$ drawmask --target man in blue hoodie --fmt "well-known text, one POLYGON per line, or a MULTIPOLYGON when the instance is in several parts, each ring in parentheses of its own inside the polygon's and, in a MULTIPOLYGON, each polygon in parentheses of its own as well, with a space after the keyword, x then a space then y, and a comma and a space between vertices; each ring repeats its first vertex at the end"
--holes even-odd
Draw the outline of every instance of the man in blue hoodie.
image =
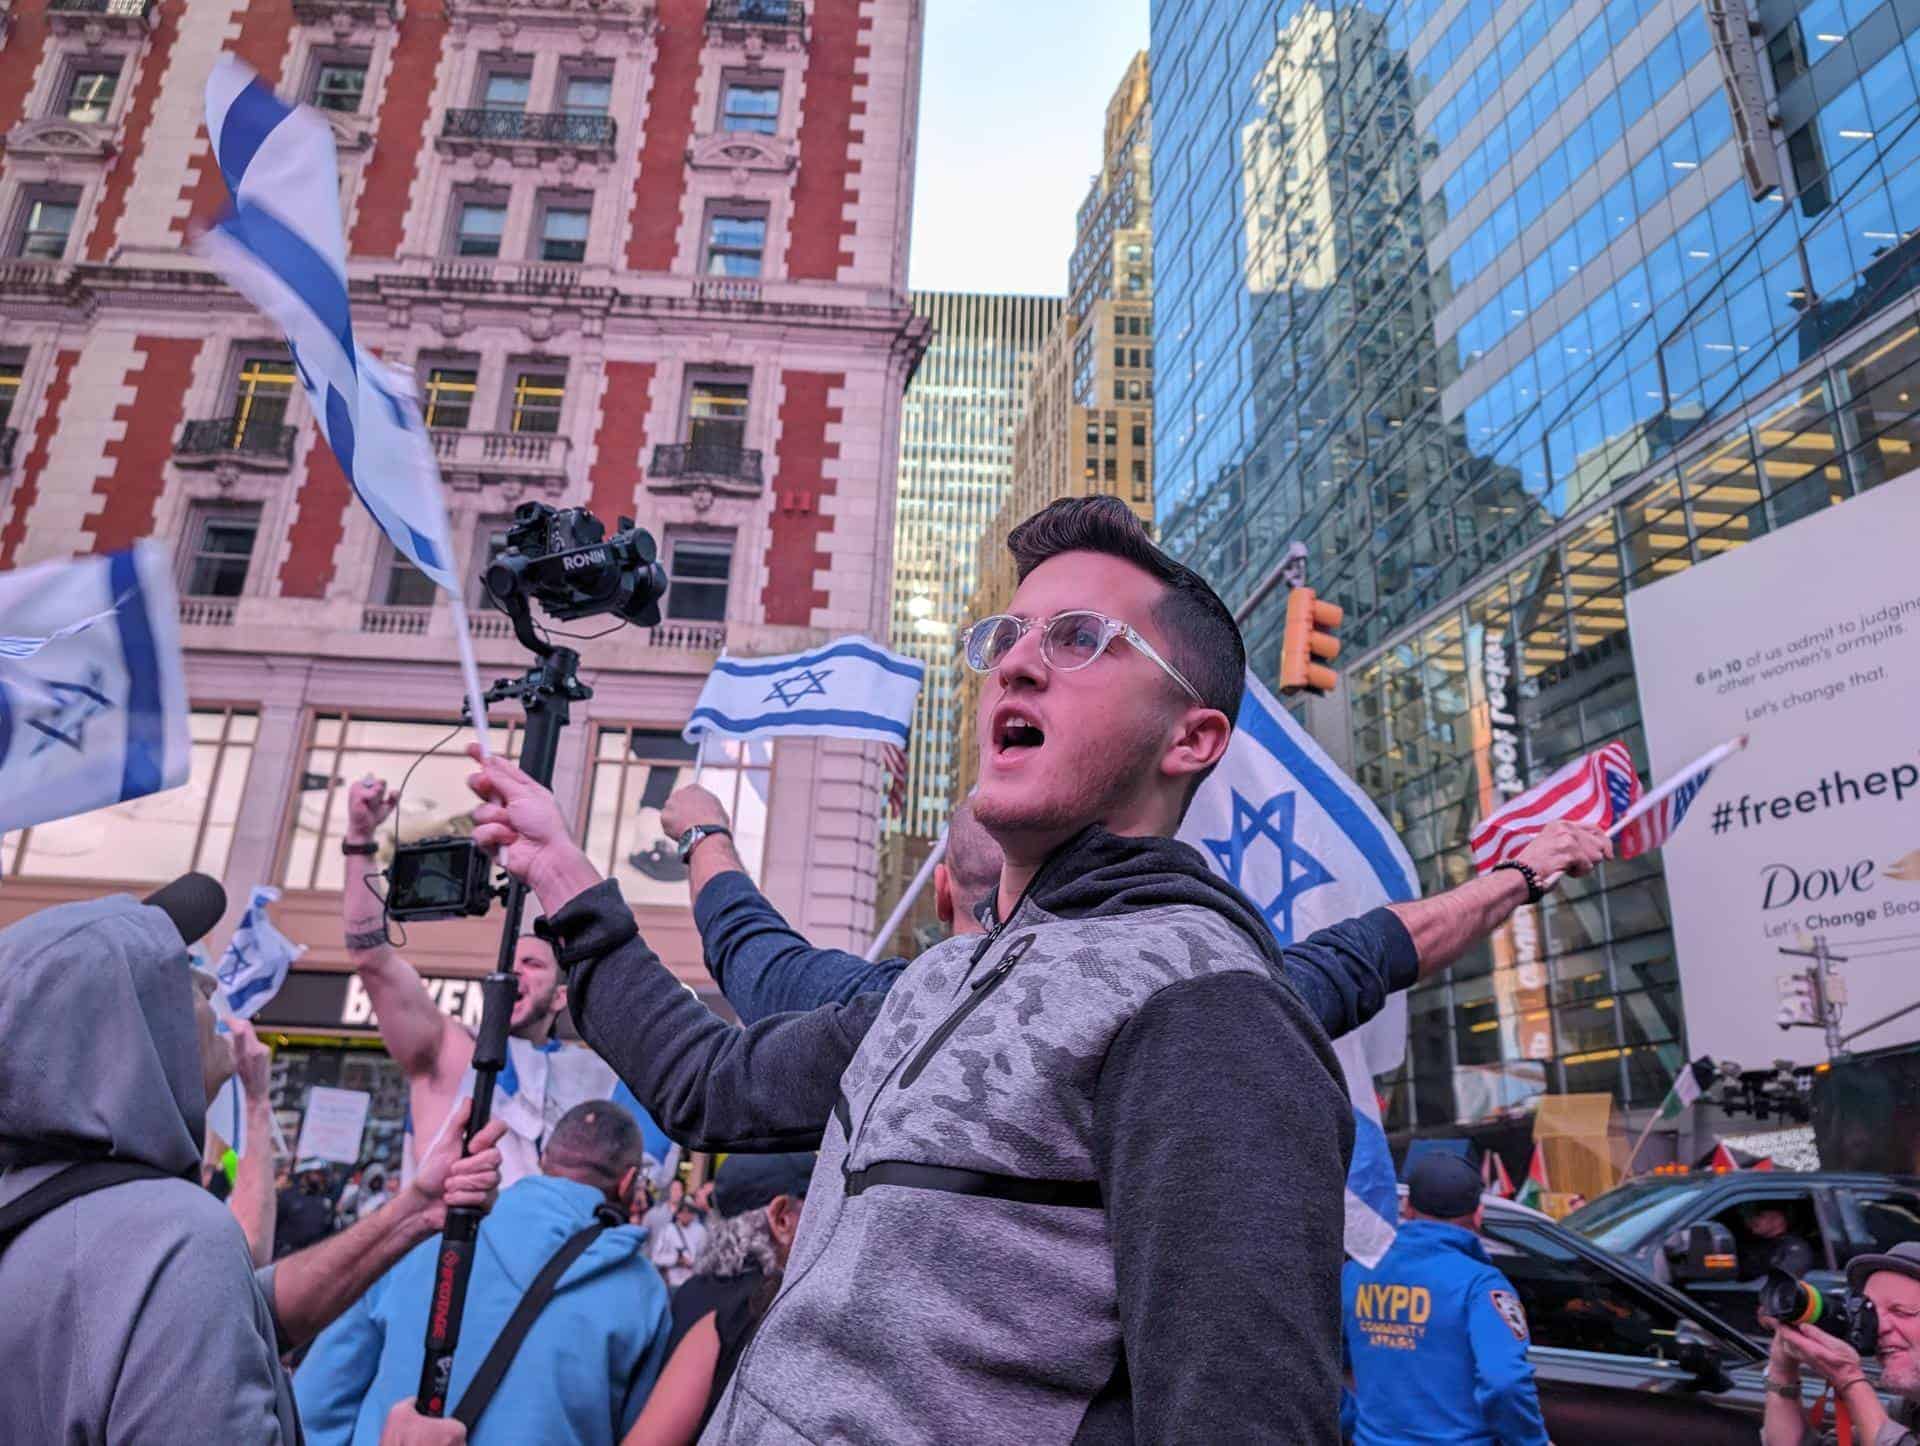
MULTIPOLYGON (((471 1433, 473 1445, 562 1440, 582 1446, 613 1446, 634 1422, 667 1356, 670 1325, 667 1289, 644 1253, 645 1230, 620 1222, 605 1229, 561 1277, 471 1433)), ((643 1140, 633 1116, 608 1100, 575 1105, 556 1125, 543 1150, 540 1175, 528 1176, 507 1188, 482 1224, 449 1397, 456 1409, 516 1306, 548 1261, 603 1210, 624 1223, 642 1172, 643 1140)), ((319 1339, 294 1378, 295 1394, 310 1446, 377 1446, 389 1404, 418 1387, 436 1248, 430 1241, 405 1257, 319 1339)))
POLYGON ((1356 1446, 1441 1442, 1461 1446, 1545 1446, 1548 1438, 1527 1353, 1529 1337, 1526 1315, 1509 1280, 1492 1264, 1477 1234, 1482 1218, 1480 1175, 1456 1155, 1426 1154, 1409 1175, 1408 1215, 1387 1255, 1372 1270, 1349 1259, 1342 1280, 1346 1344, 1355 1385, 1346 1423, 1356 1446))

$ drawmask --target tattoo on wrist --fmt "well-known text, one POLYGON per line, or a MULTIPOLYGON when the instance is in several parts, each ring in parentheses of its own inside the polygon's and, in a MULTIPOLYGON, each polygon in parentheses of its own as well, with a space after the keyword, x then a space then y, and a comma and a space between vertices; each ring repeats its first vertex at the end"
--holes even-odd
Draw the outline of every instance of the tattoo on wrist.
POLYGON ((389 942, 387 929, 383 924, 380 928, 364 930, 350 930, 346 932, 344 941, 347 949, 351 951, 367 951, 387 946, 389 942))

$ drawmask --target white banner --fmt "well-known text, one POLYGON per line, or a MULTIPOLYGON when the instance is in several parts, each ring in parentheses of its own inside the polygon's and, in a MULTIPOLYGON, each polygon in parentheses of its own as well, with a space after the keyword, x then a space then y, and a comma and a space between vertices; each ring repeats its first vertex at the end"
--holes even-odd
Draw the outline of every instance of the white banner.
POLYGON ((359 1164, 361 1143, 370 1104, 370 1095, 364 1091, 314 1085, 310 1090, 302 1125, 294 1153, 297 1161, 316 1159, 351 1165, 359 1164))
MULTIPOLYGON (((1920 531, 1920 477, 1912 474, 1627 596, 1630 634, 1654 777, 1664 776, 1728 737, 1748 733, 1750 748, 1718 766, 1663 852, 1691 1052, 1756 1066, 1780 1057, 1811 1064, 1827 1057, 1820 1029, 1778 1027, 1779 978, 1812 962, 1780 950, 1811 948, 1817 935, 1843 958, 1844 1033, 1920 999, 1920 571, 1913 562, 1920 531)), ((1872 1048, 1920 1039, 1920 1012, 1864 1036, 1855 1048, 1872 1048)))

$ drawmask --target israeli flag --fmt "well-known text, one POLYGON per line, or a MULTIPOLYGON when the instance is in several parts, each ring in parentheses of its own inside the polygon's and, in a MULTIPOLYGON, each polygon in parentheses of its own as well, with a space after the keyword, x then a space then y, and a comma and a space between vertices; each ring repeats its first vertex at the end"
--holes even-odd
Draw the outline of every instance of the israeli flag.
POLYGON ((278 889, 259 885, 251 891, 248 906, 235 929, 224 955, 214 970, 226 1012, 243 1019, 251 1019, 282 987, 294 962, 305 952, 305 946, 296 944, 275 928, 268 915, 268 906, 281 897, 278 889))
POLYGON ((852 635, 805 653, 750 659, 718 659, 682 732, 689 743, 708 735, 742 739, 794 736, 831 736, 906 745, 915 701, 926 671, 922 662, 890 652, 862 637, 852 635))
MULTIPOLYGON (((1283 947, 1319 929, 1388 903, 1413 900, 1419 894, 1412 859, 1375 807, 1250 672, 1226 756, 1198 791, 1178 835, 1261 908, 1283 947)), ((1405 994, 1396 994, 1370 1023, 1334 1042, 1355 1114, 1355 1143, 1347 1182, 1345 1243, 1349 1254, 1369 1267, 1377 1263, 1395 1239, 1398 1204, 1395 1178, 1372 1077, 1398 1067, 1404 1055, 1407 1028, 1405 994)))
POLYGON ((234 286, 281 326, 320 428, 357 496, 400 553, 457 599, 460 589, 438 469, 410 379, 381 363, 355 341, 351 319, 336 154, 331 128, 313 110, 283 103, 248 67, 223 56, 210 73, 205 92, 207 128, 233 203, 228 213, 200 239, 199 248, 234 286))
POLYGON ((170 555, 164 544, 147 539, 124 552, 40 565, 0 575, 0 751, 0 833, 75 815, 176 787, 187 781, 191 757, 188 696, 180 645, 170 555))

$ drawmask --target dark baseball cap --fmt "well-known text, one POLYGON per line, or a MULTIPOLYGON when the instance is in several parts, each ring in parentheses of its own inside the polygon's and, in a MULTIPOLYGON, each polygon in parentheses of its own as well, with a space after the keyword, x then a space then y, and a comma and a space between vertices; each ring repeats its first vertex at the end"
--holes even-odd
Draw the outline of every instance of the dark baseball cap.
POLYGON ((1408 1175, 1409 1203, 1417 1213, 1444 1219, 1455 1219, 1470 1215, 1481 1205, 1482 1183, 1479 1173, 1460 1156, 1430 1151, 1417 1161, 1408 1175))
POLYGON ((227 899, 224 889, 218 881, 202 873, 189 872, 151 893, 141 902, 161 909, 173 923, 185 944, 192 945, 206 935, 226 911, 227 899))
POLYGON ((764 1207, 780 1195, 805 1198, 816 1158, 810 1151, 773 1154, 732 1154, 723 1162, 715 1176, 713 1200, 720 1217, 731 1218, 764 1207))
POLYGON ((1870 1275, 1889 1270, 1920 1282, 1920 1242, 1904 1242, 1896 1245, 1888 1253, 1856 1256, 1847 1265, 1847 1285, 1850 1292, 1860 1293, 1870 1275))

